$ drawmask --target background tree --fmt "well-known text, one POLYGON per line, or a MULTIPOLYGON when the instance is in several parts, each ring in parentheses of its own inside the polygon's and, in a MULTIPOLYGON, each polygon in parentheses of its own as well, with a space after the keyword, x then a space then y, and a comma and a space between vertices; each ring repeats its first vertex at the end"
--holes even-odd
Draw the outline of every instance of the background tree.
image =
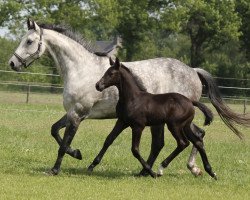
POLYGON ((184 6, 186 10, 185 14, 186 18, 182 24, 184 31, 189 35, 191 43, 190 54, 190 65, 193 67, 201 67, 204 62, 205 62, 204 55, 206 49, 213 50, 218 49, 222 45, 229 41, 233 40, 237 40, 240 35, 239 26, 240 28, 241 23, 240 19, 235 11, 235 1, 220 0, 222 1, 215 0, 207 1, 199 0, 201 1, 191 1, 188 0, 183 2, 176 6, 180 7, 184 6))
MULTIPOLYGON (((42 0, 21 0, 17 1, 9 0, 0 0, 0 26, 4 27, 8 27, 17 42, 26 30, 25 23, 27 16, 41 23, 62 24, 72 28, 88 40, 110 40, 119 34, 123 40, 123 48, 119 53, 119 57, 125 61, 139 60, 157 57, 171 57, 176 58, 194 67, 200 67, 207 70, 216 76, 225 77, 236 77, 245 79, 249 78, 250 36, 249 32, 250 6, 249 0, 230 1, 226 0, 209 0, 211 1, 199 0, 195 1, 191 0, 120 0, 52 0, 48 1, 42 0)), ((49 56, 44 56, 36 62, 29 68, 30 72, 57 73, 53 63, 49 56)), ((11 40, 3 39, 0 43, 8 48, 0 49, 0 54, 4 55, 2 62, 1 69, 6 68, 9 57, 12 53, 17 44, 11 40)), ((48 77, 45 81, 54 84, 60 83, 60 79, 55 79, 49 80, 48 77)), ((234 83, 235 85, 244 83, 247 87, 247 81, 240 83, 234 83)), ((223 84, 228 84, 228 80, 220 83, 223 84)), ((27 77, 22 79, 29 81, 27 77)))

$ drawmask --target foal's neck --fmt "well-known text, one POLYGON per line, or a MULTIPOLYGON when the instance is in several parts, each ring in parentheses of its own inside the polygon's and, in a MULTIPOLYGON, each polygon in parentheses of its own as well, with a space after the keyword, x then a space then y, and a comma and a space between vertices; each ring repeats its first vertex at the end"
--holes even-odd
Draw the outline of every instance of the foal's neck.
POLYGON ((121 79, 119 87, 118 85, 119 95, 119 101, 123 102, 132 101, 138 97, 138 95, 141 91, 137 83, 134 79, 134 78, 126 69, 122 68, 120 69, 121 73, 121 79))

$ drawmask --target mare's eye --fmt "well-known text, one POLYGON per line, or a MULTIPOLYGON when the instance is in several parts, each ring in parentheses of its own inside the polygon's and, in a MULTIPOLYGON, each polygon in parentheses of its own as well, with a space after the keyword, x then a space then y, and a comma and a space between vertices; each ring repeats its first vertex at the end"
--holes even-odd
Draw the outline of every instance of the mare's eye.
POLYGON ((26 45, 31 45, 33 41, 29 39, 28 39, 26 43, 28 44, 26 45))

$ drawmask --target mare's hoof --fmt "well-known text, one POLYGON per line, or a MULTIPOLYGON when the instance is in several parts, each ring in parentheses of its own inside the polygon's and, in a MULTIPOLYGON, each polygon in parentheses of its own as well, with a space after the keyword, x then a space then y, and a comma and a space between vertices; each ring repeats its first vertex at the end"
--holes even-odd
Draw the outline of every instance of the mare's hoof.
POLYGON ((46 172, 43 173, 48 176, 53 176, 58 175, 59 171, 54 169, 51 169, 46 172))
POLYGON ((193 175, 197 177, 202 175, 203 174, 201 169, 196 166, 192 166, 192 167, 188 165, 187 166, 187 167, 191 172, 193 175))
POLYGON ((78 149, 76 149, 74 153, 74 157, 77 159, 82 160, 82 155, 80 150, 78 149))

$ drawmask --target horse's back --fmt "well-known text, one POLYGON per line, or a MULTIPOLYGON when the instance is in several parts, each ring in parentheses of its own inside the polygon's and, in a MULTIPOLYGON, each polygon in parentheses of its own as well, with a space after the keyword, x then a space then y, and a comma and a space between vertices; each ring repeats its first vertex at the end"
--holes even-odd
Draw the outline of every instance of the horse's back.
POLYGON ((141 81, 147 90, 149 92, 154 94, 167 93, 172 92, 179 93, 193 100, 199 100, 202 90, 202 85, 196 71, 180 61, 172 58, 154 58, 156 59, 142 60, 143 61, 126 62, 122 63, 131 70, 141 81))

